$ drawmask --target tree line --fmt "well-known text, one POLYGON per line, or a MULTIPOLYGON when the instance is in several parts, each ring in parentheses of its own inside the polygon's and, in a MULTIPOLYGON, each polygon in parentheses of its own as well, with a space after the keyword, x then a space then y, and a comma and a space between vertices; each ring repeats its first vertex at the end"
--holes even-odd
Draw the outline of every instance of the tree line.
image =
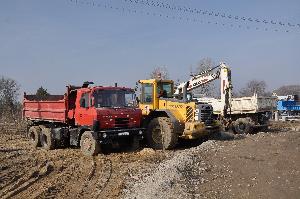
MULTIPOLYGON (((4 122, 15 121, 21 119, 22 111, 22 99, 20 99, 20 84, 18 84, 16 80, 2 76, 1 78, 0 76, 0 122, 4 122)), ((44 89, 41 85, 41 87, 37 89, 36 94, 37 95, 39 99, 43 99, 49 94, 46 89, 44 89)))
MULTIPOLYGON (((22 110, 22 100, 20 97, 20 84, 18 84, 16 80, 7 77, 1 76, 0 79, 0 121, 6 121, 17 120, 21 118, 22 110)), ((255 92, 259 96, 271 96, 274 92, 278 95, 300 95, 300 85, 290 85, 282 86, 272 92, 268 91, 266 82, 263 80, 250 80, 242 89, 233 91, 233 97, 252 96, 255 92)), ((199 88, 195 89, 194 94, 202 96, 218 97, 220 94, 220 89, 217 89, 218 85, 219 85, 218 81, 213 81, 199 88)), ((194 72, 192 69, 190 70, 191 74, 196 74, 209 69, 217 65, 215 65, 211 58, 203 58, 196 66, 194 72)), ((159 67, 154 67, 153 71, 149 74, 149 78, 169 79, 169 73, 166 66, 159 67)), ((46 99, 49 94, 47 90, 41 86, 37 89, 36 93, 35 93, 40 100, 46 99)), ((181 82, 178 80, 174 82, 177 83, 181 82)))

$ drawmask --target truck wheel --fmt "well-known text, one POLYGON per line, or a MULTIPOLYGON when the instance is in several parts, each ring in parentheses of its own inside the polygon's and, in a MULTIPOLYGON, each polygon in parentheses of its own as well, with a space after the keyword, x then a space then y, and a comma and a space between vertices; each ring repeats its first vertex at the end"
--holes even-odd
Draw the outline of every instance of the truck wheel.
POLYGON ((43 128, 41 134, 41 143, 43 147, 44 148, 48 150, 52 150, 55 149, 55 140, 52 133, 50 128, 43 128))
POLYGON ((237 119, 234 123, 234 129, 237 134, 244 134, 251 133, 253 129, 253 126, 250 118, 241 118, 237 119))
POLYGON ((177 143, 178 139, 178 135, 174 133, 174 128, 170 118, 164 117, 160 117, 152 119, 147 129, 146 136, 147 141, 150 147, 156 149, 173 149, 177 143))
POLYGON ((29 128, 28 133, 28 137, 30 140, 30 141, 34 147, 40 147, 41 145, 40 136, 41 130, 40 128, 36 126, 33 126, 29 128))
POLYGON ((93 131, 85 131, 82 135, 80 140, 80 144, 81 150, 84 155, 91 156, 97 155, 100 151, 100 145, 94 136, 92 132, 93 131))

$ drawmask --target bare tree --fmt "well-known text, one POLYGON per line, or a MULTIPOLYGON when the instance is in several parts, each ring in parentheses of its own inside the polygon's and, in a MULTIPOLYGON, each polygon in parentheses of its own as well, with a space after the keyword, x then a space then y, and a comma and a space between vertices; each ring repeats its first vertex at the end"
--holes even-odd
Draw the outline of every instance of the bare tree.
POLYGON ((250 80, 246 85, 246 87, 241 89, 239 93, 240 93, 241 96, 251 96, 255 93, 260 96, 263 96, 270 95, 270 93, 266 91, 267 86, 266 82, 262 80, 263 81, 255 80, 250 80))
MULTIPOLYGON (((196 95, 215 96, 216 94, 216 87, 214 82, 210 82, 194 90, 193 93, 196 95)), ((216 65, 215 64, 211 58, 204 58, 200 60, 196 67, 196 71, 191 73, 198 74, 212 68, 216 65)))
POLYGON ((10 119, 14 118, 19 114, 21 105, 20 106, 20 102, 18 102, 18 99, 20 87, 16 81, 12 79, 3 77, 1 77, 0 80, 0 117, 1 119, 6 118, 10 118, 10 119))
POLYGON ((166 66, 158 66, 160 67, 155 67, 153 71, 151 72, 150 77, 150 78, 155 79, 169 79, 169 73, 166 66))
POLYGON ((282 86, 279 88, 273 91, 275 93, 278 95, 299 95, 300 97, 300 85, 288 85, 286 86, 282 86))

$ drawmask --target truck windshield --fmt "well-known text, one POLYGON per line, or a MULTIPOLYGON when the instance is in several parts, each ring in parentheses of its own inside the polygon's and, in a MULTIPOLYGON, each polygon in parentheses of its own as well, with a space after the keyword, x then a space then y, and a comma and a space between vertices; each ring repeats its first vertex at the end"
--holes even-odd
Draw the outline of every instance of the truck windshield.
POLYGON ((105 107, 136 107, 135 98, 134 92, 127 90, 96 90, 93 95, 95 102, 95 106, 96 108, 105 107))

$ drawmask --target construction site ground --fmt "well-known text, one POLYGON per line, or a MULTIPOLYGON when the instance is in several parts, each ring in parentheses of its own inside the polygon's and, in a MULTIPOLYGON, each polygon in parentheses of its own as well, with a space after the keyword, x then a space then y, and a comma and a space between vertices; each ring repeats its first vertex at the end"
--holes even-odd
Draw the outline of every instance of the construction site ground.
POLYGON ((300 123, 278 122, 273 124, 268 132, 259 132, 252 135, 235 135, 225 132, 218 138, 206 141, 197 146, 192 147, 185 144, 171 151, 155 151, 149 148, 143 148, 136 152, 130 152, 114 151, 109 154, 101 154, 95 157, 86 157, 82 155, 80 149, 73 148, 48 151, 31 147, 26 136, 22 133, 15 132, 7 133, 3 131, 0 135, 0 198, 129 198, 185 198, 299 198, 300 194, 300 123))

